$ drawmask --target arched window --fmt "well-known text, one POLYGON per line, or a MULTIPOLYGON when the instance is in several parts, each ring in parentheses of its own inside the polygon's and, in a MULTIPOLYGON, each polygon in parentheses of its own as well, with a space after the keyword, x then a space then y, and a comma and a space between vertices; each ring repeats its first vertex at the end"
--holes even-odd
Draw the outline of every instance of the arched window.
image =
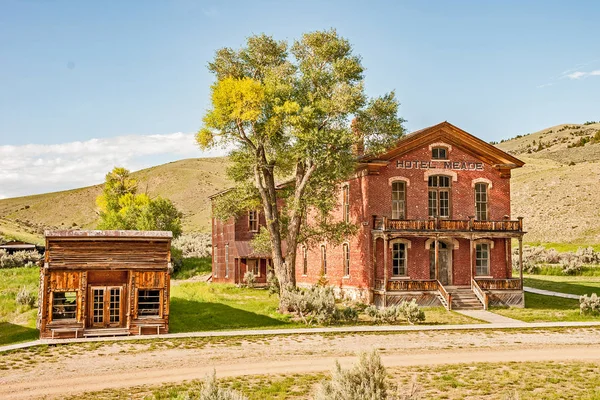
POLYGON ((434 175, 428 177, 428 213, 429 217, 438 217, 449 218, 451 211, 451 177, 443 175, 434 175))
POLYGON ((323 245, 321 247, 321 267, 323 275, 327 275, 327 260, 326 247, 327 246, 323 245))
POLYGON ((406 182, 402 181, 393 181, 392 184, 392 219, 406 219, 406 182))
POLYGON ((448 149, 445 147, 438 146, 432 148, 432 159, 442 160, 446 160, 449 158, 447 157, 448 149))
POLYGON ((346 277, 350 275, 350 255, 349 244, 344 242, 343 247, 343 252, 344 272, 344 276, 346 276, 346 277))
POLYGON ((474 187, 475 191, 475 216, 477 220, 483 221, 488 220, 488 183, 476 183, 474 187))

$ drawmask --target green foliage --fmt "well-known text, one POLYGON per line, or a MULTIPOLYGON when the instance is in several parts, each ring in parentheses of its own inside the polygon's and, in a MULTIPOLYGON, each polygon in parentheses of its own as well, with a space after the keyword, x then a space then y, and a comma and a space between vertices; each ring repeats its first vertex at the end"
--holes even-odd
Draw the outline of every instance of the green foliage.
POLYGON ((216 378, 216 372, 213 371, 212 375, 205 378, 204 382, 194 384, 186 390, 175 394, 175 397, 172 392, 170 397, 176 400, 247 400, 249 399, 238 391, 220 386, 216 378))
POLYGON ((596 316, 600 315, 600 298, 594 293, 589 297, 586 295, 580 296, 580 313, 583 315, 589 315, 596 316))
POLYGON ((323 381, 318 388, 315 398, 315 400, 383 400, 388 399, 388 385, 386 381, 386 370, 382 363, 379 354, 375 351, 368 353, 361 353, 359 361, 351 370, 343 370, 338 362, 336 362, 336 367, 332 372, 330 380, 323 381))
POLYGON ((248 288, 253 288, 256 282, 256 275, 251 271, 246 271, 243 277, 243 280, 245 284, 248 288))
POLYGON ((400 305, 379 308, 375 306, 370 306, 365 309, 365 313, 373 319, 377 323, 382 323, 391 324, 395 323, 400 319, 406 320, 409 324, 414 325, 415 323, 425 321, 425 315, 414 299, 410 302, 403 301, 400 305))
MULTIPOLYGON (((238 50, 224 48, 217 51, 208 69, 217 77, 211 88, 211 109, 204 115, 203 124, 196 137, 200 148, 228 145, 234 149, 229 154, 232 164, 227 173, 237 186, 215 201, 214 215, 222 220, 261 206, 269 217, 267 231, 255 247, 269 243, 269 252, 278 253, 283 239, 287 241, 288 255, 296 251, 298 243, 331 239, 338 242, 357 231, 356 227, 330 220, 329 214, 337 205, 338 186, 354 169, 356 159, 351 146, 362 140, 367 146, 367 152, 378 152, 396 142, 403 134, 402 119, 397 116, 398 103, 393 92, 372 100, 365 96, 363 69, 359 56, 353 54, 351 44, 334 30, 306 33, 291 45, 264 35, 251 36, 244 47, 238 50), (308 228, 304 218, 310 211, 315 223, 308 228), (275 179, 289 179, 289 184, 276 188, 275 179), (355 129, 349 124, 352 118, 356 118, 355 129)), ((275 253, 275 270, 283 290, 294 283, 293 257, 275 253), (291 261, 280 266, 277 261, 284 258, 291 261)))
POLYGON ((130 175, 129 171, 124 168, 115 167, 107 176, 102 195, 98 196, 96 202, 100 210, 100 219, 97 229, 148 230, 157 230, 172 231, 173 237, 177 237, 182 233, 181 222, 182 215, 169 200, 161 198, 151 199, 145 194, 136 194, 137 188, 137 182, 130 175))
POLYGON ((0 249, 0 269, 24 267, 30 267, 35 265, 41 259, 41 255, 36 251, 18 251, 10 255, 5 249, 0 249))
POLYGON ((280 292, 280 288, 278 279, 277 279, 276 275, 273 271, 269 271, 267 275, 267 280, 269 295, 273 295, 275 294, 279 296, 280 292))
POLYGON ((325 325, 342 322, 356 322, 358 318, 358 311, 350 307, 345 307, 339 310, 336 306, 335 297, 331 286, 315 285, 307 289, 291 288, 281 294, 281 301, 287 309, 295 314, 307 325, 311 325, 314 323, 325 325))

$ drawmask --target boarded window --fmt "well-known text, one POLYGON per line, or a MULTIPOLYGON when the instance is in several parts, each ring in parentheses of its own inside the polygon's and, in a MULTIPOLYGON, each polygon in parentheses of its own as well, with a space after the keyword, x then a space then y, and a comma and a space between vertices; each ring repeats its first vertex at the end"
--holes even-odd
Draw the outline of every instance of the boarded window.
POLYGON ((393 243, 392 252, 392 262, 393 266, 392 275, 395 276, 406 276, 406 245, 403 243, 393 243))
POLYGON ((488 243, 476 244, 476 276, 489 276, 489 247, 488 243))
POLYGON ((392 219, 406 219, 405 212, 406 186, 405 182, 400 181, 392 182, 392 219))
POLYGON ((485 183, 475 183, 475 191, 476 219, 483 221, 488 219, 488 185, 485 183))
POLYGON ((53 292, 52 305, 52 320, 76 320, 77 302, 77 295, 75 291, 71 291, 69 292, 53 292))
POLYGON ((350 274, 350 257, 349 244, 344 242, 343 247, 343 252, 344 272, 344 276, 349 276, 350 274))
POLYGON ((154 290, 138 290, 138 318, 145 318, 160 317, 160 290, 152 289, 154 290))

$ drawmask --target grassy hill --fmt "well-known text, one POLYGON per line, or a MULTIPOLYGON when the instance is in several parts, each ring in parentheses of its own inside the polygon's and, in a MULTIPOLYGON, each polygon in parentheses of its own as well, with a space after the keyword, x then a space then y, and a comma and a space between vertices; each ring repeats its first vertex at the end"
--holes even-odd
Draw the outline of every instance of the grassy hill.
MULTIPOLYGON (((132 174, 138 181, 138 191, 148 193, 151 197, 160 196, 170 199, 184 215, 183 222, 184 231, 207 231, 210 226, 210 213, 208 196, 228 186, 225 171, 227 164, 227 158, 204 158, 202 159, 186 159, 138 171, 132 174)), ((74 227, 93 229, 97 222, 95 199, 102 192, 102 184, 79 189, 0 200, 0 233, 30 241, 41 241, 44 229, 53 228, 65 229, 74 227)))
POLYGON ((512 181, 512 216, 524 216, 526 229, 529 233, 525 237, 526 242, 589 244, 600 244, 600 140, 594 139, 600 130, 600 123, 592 124, 572 124, 560 125, 537 132, 504 141, 497 146, 521 159, 527 164, 522 168, 513 170, 512 181))
MULTIPOLYGON (((537 132, 504 141, 497 146, 527 162, 524 167, 513 171, 512 188, 513 216, 523 216, 528 233, 524 239, 530 243, 571 243, 577 245, 600 244, 600 139, 594 139, 600 128, 600 123, 560 125, 537 132)), ((184 231, 205 231, 209 229, 209 205, 208 196, 228 186, 225 174, 226 158, 188 159, 170 163, 135 172, 133 176, 138 179, 140 192, 146 191, 152 196, 160 195, 173 201, 184 214, 184 231)), ((95 199, 101 192, 101 185, 67 191, 9 199, 0 200, 0 232, 31 241, 41 241, 41 234, 44 228, 94 228, 97 220, 95 199)))

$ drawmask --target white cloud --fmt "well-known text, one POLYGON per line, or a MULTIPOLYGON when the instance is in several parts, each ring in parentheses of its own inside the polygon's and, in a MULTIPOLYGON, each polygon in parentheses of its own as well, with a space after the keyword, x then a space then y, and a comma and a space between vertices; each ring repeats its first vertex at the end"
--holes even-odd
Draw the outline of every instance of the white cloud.
POLYGON ((587 76, 587 73, 579 71, 578 71, 571 73, 567 75, 566 76, 570 79, 579 79, 583 77, 587 76))
POLYGON ((174 133, 158 135, 133 135, 49 145, 31 144, 16 146, 8 145, 0 146, 0 198, 11 197, 62 190, 101 183, 104 179, 105 174, 115 166, 123 166, 133 171, 170 161, 194 157, 205 157, 225 155, 224 149, 205 152, 200 151, 192 134, 174 133))

